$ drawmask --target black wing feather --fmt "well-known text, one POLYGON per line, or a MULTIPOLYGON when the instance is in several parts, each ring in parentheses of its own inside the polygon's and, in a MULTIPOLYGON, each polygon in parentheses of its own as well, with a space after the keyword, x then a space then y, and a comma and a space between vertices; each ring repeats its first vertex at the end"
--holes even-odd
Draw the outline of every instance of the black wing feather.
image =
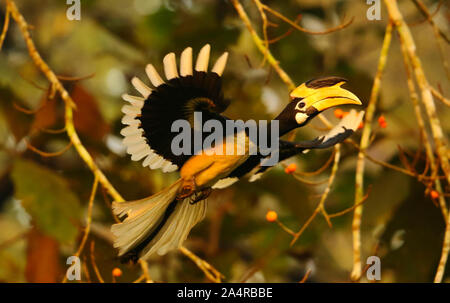
MULTIPOLYGON (((195 111, 201 111, 203 116, 203 121, 210 119, 216 119, 223 122, 225 118, 219 114, 227 108, 230 102, 224 98, 221 88, 221 77, 217 74, 213 72, 202 72, 194 71, 194 75, 175 78, 157 87, 149 96, 145 102, 141 112, 141 116, 137 118, 141 122, 140 127, 145 131, 143 135, 150 147, 159 155, 180 167, 190 158, 190 155, 173 155, 171 148, 172 139, 178 134, 171 131, 172 122, 181 119, 192 121, 193 117, 195 111)), ((203 133, 203 138, 209 135, 209 133, 203 133)), ((191 155, 195 152, 192 146, 191 155)), ((191 129, 191 137, 195 133, 191 129)))

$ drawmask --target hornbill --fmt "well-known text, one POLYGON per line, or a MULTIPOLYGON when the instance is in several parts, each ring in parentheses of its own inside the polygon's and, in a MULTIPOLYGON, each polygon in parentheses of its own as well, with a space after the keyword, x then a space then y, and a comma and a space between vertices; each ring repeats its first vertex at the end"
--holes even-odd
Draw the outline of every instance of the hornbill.
MULTIPOLYGON (((221 78, 228 56, 227 51, 218 58, 212 69, 208 71, 210 45, 206 44, 200 51, 193 69, 192 47, 188 47, 181 54, 179 72, 177 67, 175 53, 169 53, 163 58, 164 71, 167 81, 163 80, 152 64, 147 64, 145 71, 154 88, 146 85, 143 81, 136 77, 131 80, 132 84, 142 96, 122 95, 123 99, 131 104, 123 106, 122 111, 125 115, 121 122, 127 126, 120 132, 124 137, 123 142, 133 161, 143 160, 142 165, 165 172, 179 171, 180 177, 174 184, 149 197, 135 201, 113 203, 113 211, 117 216, 126 218, 121 222, 112 226, 112 231, 115 237, 114 246, 119 249, 119 256, 123 262, 131 261, 135 262, 140 258, 146 259, 155 252, 161 255, 170 250, 180 247, 195 224, 204 218, 207 204, 206 199, 212 188, 223 188, 230 185, 248 173, 256 171, 258 175, 268 168, 262 164, 268 157, 250 136, 247 129, 242 133, 223 133, 223 139, 215 142, 214 146, 207 150, 193 146, 189 147, 189 153, 180 154, 173 151, 173 141, 178 134, 172 126, 175 121, 187 121, 190 136, 195 140, 195 114, 201 112, 203 129, 208 120, 213 119, 224 125, 231 120, 222 114, 231 102, 224 97, 221 87, 221 78), (237 136, 244 134, 243 153, 235 152, 239 147, 235 140, 237 136), (256 147, 257 152, 249 155, 250 146, 256 147), (230 154, 221 152, 226 150, 227 146, 234 152, 230 154)), ((283 110, 271 123, 277 121, 279 128, 278 138, 292 130, 305 125, 313 118, 328 108, 345 104, 362 105, 357 96, 341 87, 345 80, 338 77, 328 77, 309 81, 299 86, 290 93, 291 100, 283 110)), ((310 149, 329 147, 345 139, 357 129, 362 118, 363 112, 358 113, 354 110, 326 135, 311 141, 291 142, 278 139, 279 147, 276 152, 280 161, 310 149)), ((203 132, 200 137, 204 140, 211 133, 203 132)), ((266 140, 270 141, 272 135, 269 131, 266 140)))

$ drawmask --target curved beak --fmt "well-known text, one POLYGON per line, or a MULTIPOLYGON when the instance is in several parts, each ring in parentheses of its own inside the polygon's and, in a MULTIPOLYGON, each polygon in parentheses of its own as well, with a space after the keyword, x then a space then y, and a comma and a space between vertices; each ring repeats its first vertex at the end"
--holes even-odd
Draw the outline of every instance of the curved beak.
POLYGON ((346 81, 341 81, 331 86, 313 87, 309 87, 303 84, 296 89, 291 93, 291 97, 303 97, 302 101, 306 103, 306 108, 311 106, 321 112, 329 108, 336 106, 350 104, 358 105, 362 105, 362 103, 356 95, 349 91, 341 87, 346 81))
POLYGON ((330 87, 318 89, 318 92, 306 98, 309 99, 306 103, 309 103, 320 112, 332 107, 341 105, 350 104, 360 105, 362 104, 358 97, 349 91, 340 87, 330 87))

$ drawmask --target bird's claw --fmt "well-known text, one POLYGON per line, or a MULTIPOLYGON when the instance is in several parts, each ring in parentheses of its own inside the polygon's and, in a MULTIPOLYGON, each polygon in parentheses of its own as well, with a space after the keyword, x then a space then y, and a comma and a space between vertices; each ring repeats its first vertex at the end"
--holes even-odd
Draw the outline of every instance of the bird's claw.
POLYGON ((196 194, 193 200, 189 202, 192 205, 197 203, 201 201, 206 199, 211 194, 212 190, 211 188, 204 188, 206 189, 202 189, 200 192, 196 193, 196 194))
POLYGON ((195 182, 194 180, 187 180, 183 185, 179 191, 176 197, 177 200, 182 200, 190 196, 194 193, 196 189, 195 182))

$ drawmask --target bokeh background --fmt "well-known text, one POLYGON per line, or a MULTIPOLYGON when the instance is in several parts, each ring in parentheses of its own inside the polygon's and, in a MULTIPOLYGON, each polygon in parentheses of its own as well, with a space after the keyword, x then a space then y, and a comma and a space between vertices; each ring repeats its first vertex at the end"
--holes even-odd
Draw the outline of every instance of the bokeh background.
MULTIPOLYGON (((82 0, 80 21, 67 21, 65 1, 46 0, 36 1, 17 0, 18 7, 31 25, 32 36, 40 53, 56 74, 71 77, 92 76, 82 81, 63 81, 78 106, 74 114, 75 126, 83 143, 118 191, 128 200, 146 197, 170 184, 178 175, 148 170, 130 159, 121 143, 121 94, 133 91, 129 81, 135 74, 145 79, 144 66, 151 61, 161 72, 163 55, 173 50, 178 55, 187 45, 198 51, 205 43, 211 43, 213 61, 225 50, 231 52, 224 76, 224 94, 233 101, 226 113, 228 117, 246 119, 271 119, 288 103, 288 88, 266 63, 230 2, 209 0, 82 0)), ((27 148, 26 141, 45 152, 58 152, 70 143, 65 133, 48 133, 64 126, 63 102, 58 98, 51 99, 47 82, 31 61, 18 27, 13 22, 0 55, 0 282, 42 282, 61 281, 67 268, 66 259, 76 251, 81 239, 93 177, 73 147, 57 157, 43 157, 27 148)), ((215 191, 210 198, 206 218, 194 228, 184 245, 217 268, 229 282, 297 282, 310 270, 309 282, 347 282, 352 265, 351 213, 332 220, 332 229, 319 214, 293 247, 289 245, 292 238, 277 225, 266 221, 265 214, 270 209, 277 212, 280 221, 296 232, 314 211, 325 185, 309 185, 298 181, 280 166, 273 169, 260 181, 253 183, 243 181, 227 189, 215 191)), ((381 256, 382 282, 432 282, 440 256, 445 224, 441 211, 425 191, 425 186, 414 178, 367 161, 365 184, 372 187, 365 205, 362 227, 363 263, 370 254, 381 256)), ((295 31, 270 47, 281 66, 297 84, 318 76, 336 75, 349 79, 347 87, 367 103, 376 69, 388 15, 382 4, 381 20, 367 21, 365 0, 289 0, 263 2, 292 19, 302 14, 301 25, 311 30, 321 30, 338 25, 343 18, 354 17, 354 21, 348 28, 326 35, 314 36, 295 31)), ((409 97, 398 38, 394 33, 381 88, 380 100, 375 117, 384 115, 388 127, 381 128, 374 122, 375 139, 368 150, 373 157, 399 166, 403 166, 398 146, 411 158, 421 147, 419 131, 409 97)), ((131 282, 140 276, 140 266, 121 265, 111 244, 110 226, 113 220, 109 206, 111 199, 99 190, 94 202, 91 234, 81 258, 92 281, 96 281, 89 255, 89 243, 95 240, 95 261, 105 281, 110 282, 112 269, 118 267, 123 271, 117 282, 131 282)), ((411 1, 402 0, 399 5, 411 28, 428 80, 448 96, 450 90, 432 29, 411 1)), ((166 282, 203 282, 205 277, 192 261, 176 251, 162 257, 156 256, 148 261, 152 280, 166 282)), ((339 171, 326 204, 329 214, 353 206, 356 151, 351 145, 344 143, 339 171)), ((333 152, 329 150, 311 152, 291 159, 287 163, 296 162, 299 171, 313 171, 322 166, 333 152)), ((445 33, 449 34, 449 3, 445 2, 433 19, 445 33)), ((311 139, 322 133, 320 120, 297 132, 297 140, 311 139)), ((253 1, 242 1, 256 29, 261 33, 261 20, 253 1)), ((440 120, 447 135, 450 129, 450 109, 436 100, 440 120)), ((271 17, 278 26, 269 28, 269 34, 273 39, 289 30, 289 26, 271 17)), ((322 181, 331 173, 329 169, 309 180, 322 181)), ((438 1, 429 0, 425 3, 432 12, 438 7, 438 1)), ((0 25, 4 21, 5 5, 0 1, 0 25)), ((324 113, 333 124, 339 121, 331 111, 324 113)), ((417 169, 425 168, 424 157, 418 157, 417 169)), ((450 61, 450 47, 444 43, 444 53, 450 61)), ((446 266, 446 282, 450 280, 450 267, 446 266)), ((82 272, 83 281, 87 281, 86 272, 82 272)), ((352 139, 359 141, 359 132, 352 139)))

